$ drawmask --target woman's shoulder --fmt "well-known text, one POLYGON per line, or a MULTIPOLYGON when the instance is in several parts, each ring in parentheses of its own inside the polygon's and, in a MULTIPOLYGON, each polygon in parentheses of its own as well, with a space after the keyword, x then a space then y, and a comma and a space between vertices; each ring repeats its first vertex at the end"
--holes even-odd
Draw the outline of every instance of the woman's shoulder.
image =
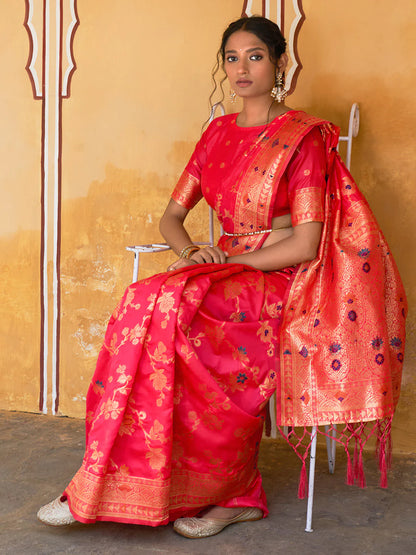
POLYGON ((226 128, 230 126, 235 121, 237 114, 235 113, 230 113, 232 114, 228 114, 216 117, 212 120, 206 130, 207 131, 211 131, 211 132, 222 128, 226 128))
POLYGON ((293 137, 298 137, 299 141, 301 141, 308 137, 304 142, 306 143, 310 140, 316 140, 320 136, 327 145, 337 142, 339 134, 339 128, 328 120, 302 110, 297 109, 286 112, 286 132, 290 134, 293 137))
POLYGON ((231 130, 232 124, 235 120, 236 114, 228 114, 226 115, 217 117, 213 119, 203 133, 201 139, 202 142, 205 146, 205 148, 217 143, 220 138, 229 134, 231 130))
POLYGON ((322 125, 334 125, 330 121, 311 113, 305 111, 301 109, 291 109, 286 112, 287 117, 293 121, 297 123, 310 126, 310 127, 322 125))

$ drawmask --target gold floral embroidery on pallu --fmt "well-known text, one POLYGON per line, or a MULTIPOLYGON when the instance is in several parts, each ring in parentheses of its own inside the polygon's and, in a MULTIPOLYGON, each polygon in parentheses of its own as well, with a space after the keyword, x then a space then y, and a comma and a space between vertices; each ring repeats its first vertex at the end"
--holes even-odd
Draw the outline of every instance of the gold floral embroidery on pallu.
MULTIPOLYGON (((335 150, 336 137, 327 136, 328 149, 332 154, 325 208, 326 215, 318 259, 300 266, 291 289, 284 313, 281 335, 281 360, 282 388, 280 424, 297 426, 380 420, 393 414, 399 397, 405 337, 404 326, 407 309, 405 293, 394 261, 387 244, 369 207, 335 150)), ((371 433, 389 434, 389 430, 377 430, 377 423, 371 433)), ((361 443, 361 429, 356 436, 361 443)))

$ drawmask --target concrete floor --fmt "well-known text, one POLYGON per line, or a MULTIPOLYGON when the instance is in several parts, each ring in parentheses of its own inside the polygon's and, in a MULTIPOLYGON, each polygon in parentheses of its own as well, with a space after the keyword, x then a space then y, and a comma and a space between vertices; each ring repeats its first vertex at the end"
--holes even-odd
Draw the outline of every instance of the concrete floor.
POLYGON ((37 508, 58 495, 78 468, 83 454, 83 421, 22 413, 0 412, 0 551, 1 555, 42 554, 94 554, 117 555, 138 553, 199 554, 232 555, 236 554, 283 553, 287 555, 305 553, 336 554, 416 554, 416 489, 415 478, 416 458, 395 456, 389 478, 389 489, 378 488, 378 474, 373 454, 365 455, 365 464, 368 487, 364 490, 345 485, 345 462, 342 452, 338 454, 336 474, 332 476, 327 472, 325 451, 318 450, 313 533, 305 533, 306 500, 297 500, 296 493, 300 466, 297 458, 283 442, 264 440, 260 459, 260 466, 269 503, 270 517, 261 521, 230 526, 219 535, 202 540, 189 540, 174 533, 170 525, 158 528, 108 523, 89 525, 78 524, 63 528, 47 527, 36 520, 37 508))

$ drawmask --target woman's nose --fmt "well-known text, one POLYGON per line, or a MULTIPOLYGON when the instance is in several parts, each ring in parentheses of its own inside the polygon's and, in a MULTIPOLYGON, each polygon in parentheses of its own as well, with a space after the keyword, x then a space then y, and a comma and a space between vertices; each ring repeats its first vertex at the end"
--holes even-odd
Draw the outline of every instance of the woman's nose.
POLYGON ((247 73, 247 64, 245 60, 240 60, 238 64, 238 73, 243 74, 247 73))

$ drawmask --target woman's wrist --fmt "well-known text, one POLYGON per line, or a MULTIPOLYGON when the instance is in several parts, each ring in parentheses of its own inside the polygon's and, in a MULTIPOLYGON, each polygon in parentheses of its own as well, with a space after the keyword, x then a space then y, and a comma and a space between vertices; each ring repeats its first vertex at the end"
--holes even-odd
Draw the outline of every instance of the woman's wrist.
POLYGON ((179 254, 179 258, 181 258, 190 259, 192 255, 200 250, 199 246, 192 243, 192 244, 186 246, 181 250, 179 254))

